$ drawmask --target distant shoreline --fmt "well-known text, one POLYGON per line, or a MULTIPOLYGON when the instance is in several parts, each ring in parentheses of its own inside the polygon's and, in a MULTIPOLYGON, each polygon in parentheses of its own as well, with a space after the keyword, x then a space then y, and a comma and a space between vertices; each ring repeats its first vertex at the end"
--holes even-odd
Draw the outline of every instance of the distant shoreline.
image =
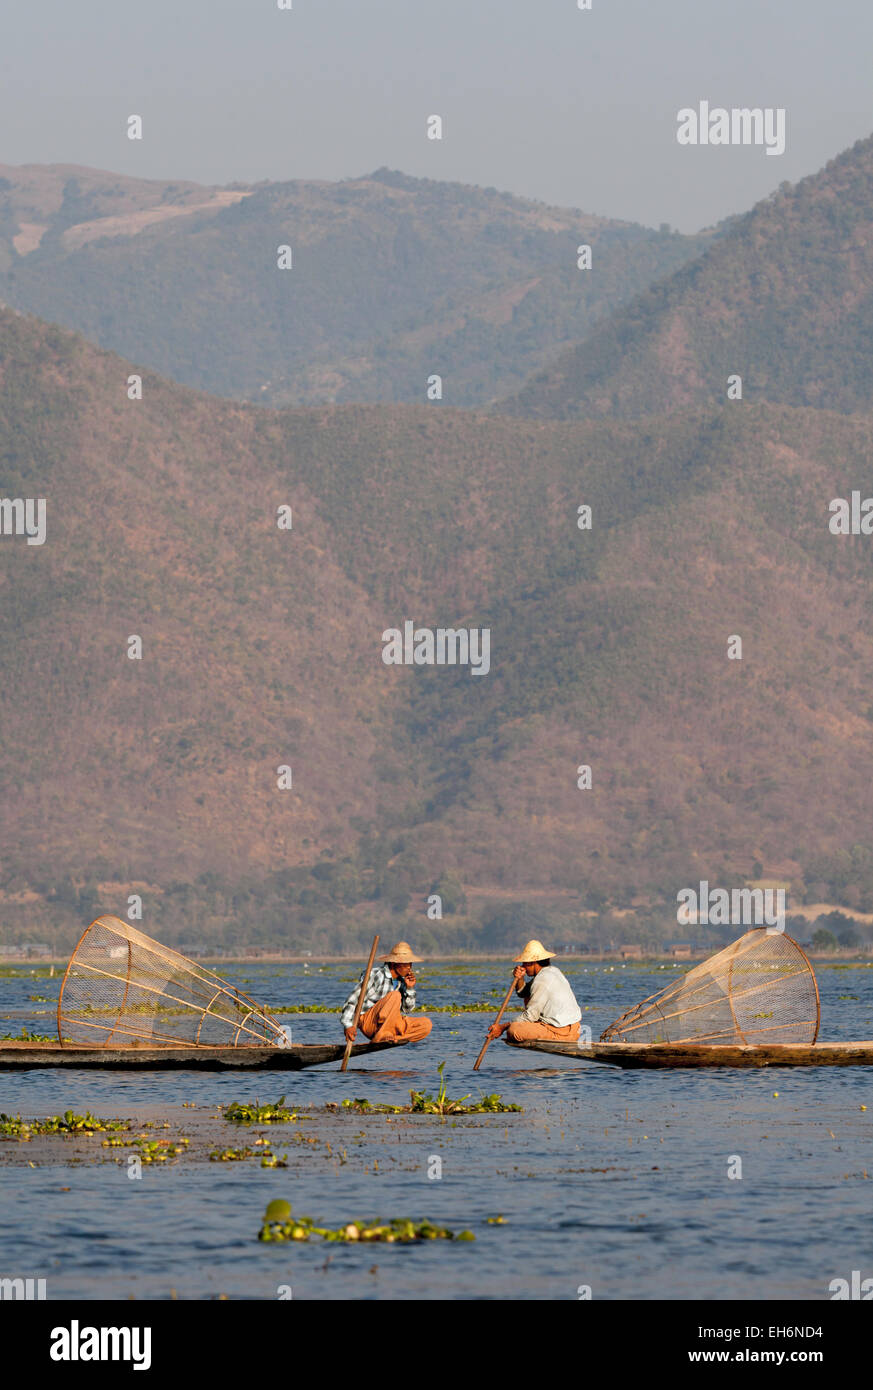
MULTIPOLYGON (((214 956, 207 954, 187 957, 201 964, 219 967, 229 965, 292 964, 326 965, 331 964, 362 964, 361 953, 342 955, 307 955, 270 952, 258 955, 214 956)), ((693 964, 707 959, 720 948, 715 947, 710 951, 699 951, 679 956, 669 953, 645 953, 640 956, 623 957, 620 952, 593 953, 579 952, 555 953, 555 962, 582 962, 644 965, 648 963, 693 964)), ((423 964, 443 964, 474 965, 493 962, 507 964, 512 962, 509 953, 469 955, 432 955, 425 958, 423 964)), ((873 951, 866 953, 844 950, 817 952, 803 948, 810 960, 826 963, 835 962, 873 965, 873 951)), ((64 972, 70 958, 54 956, 9 957, 0 953, 0 966, 54 966, 64 972)))

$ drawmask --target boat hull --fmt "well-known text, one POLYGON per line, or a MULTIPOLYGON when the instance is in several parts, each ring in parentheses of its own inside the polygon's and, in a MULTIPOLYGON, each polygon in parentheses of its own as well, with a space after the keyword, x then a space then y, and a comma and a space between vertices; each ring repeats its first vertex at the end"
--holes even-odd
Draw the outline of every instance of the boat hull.
POLYGON ((661 1044, 595 1043, 581 1045, 535 1040, 509 1044, 534 1051, 580 1060, 606 1063, 622 1067, 649 1068, 713 1067, 756 1068, 771 1066, 828 1066, 873 1065, 873 1041, 823 1042, 808 1044, 729 1045, 684 1043, 661 1044))
MULTIPOLYGON (((295 1070, 341 1060, 345 1049, 345 1044, 290 1045, 282 1048, 245 1046, 193 1047, 188 1046, 151 1048, 147 1046, 93 1047, 72 1044, 12 1042, 0 1044, 0 1070, 50 1067, 157 1070, 295 1070)), ((405 1044, 397 1042, 354 1044, 350 1056, 354 1058, 405 1044)))

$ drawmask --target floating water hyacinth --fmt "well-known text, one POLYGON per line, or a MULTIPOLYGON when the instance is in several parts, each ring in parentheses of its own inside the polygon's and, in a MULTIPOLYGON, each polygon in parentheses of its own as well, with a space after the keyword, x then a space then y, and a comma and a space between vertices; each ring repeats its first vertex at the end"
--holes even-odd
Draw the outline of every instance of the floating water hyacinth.
POLYGON ((88 1135, 98 1132, 110 1130, 129 1130, 129 1122, 118 1119, 100 1119, 87 1112, 83 1115, 77 1115, 68 1110, 63 1116, 52 1116, 41 1120, 23 1121, 20 1115, 12 1116, 0 1112, 0 1135, 11 1137, 29 1138, 33 1135, 65 1134, 70 1133, 88 1135))
POLYGON ((307 1241, 315 1235, 327 1241, 399 1243, 406 1244, 423 1240, 440 1239, 470 1241, 475 1239, 474 1233, 466 1230, 456 1233, 426 1220, 416 1222, 406 1218, 395 1218, 387 1222, 372 1222, 354 1221, 336 1229, 318 1227, 309 1216, 294 1217, 289 1203, 280 1198, 268 1204, 258 1238, 266 1242, 307 1241))
POLYGON ((481 1113, 521 1113, 524 1108, 519 1105, 503 1103, 499 1094, 483 1095, 479 1101, 468 1105, 469 1093, 458 1100, 451 1100, 447 1094, 447 1085, 443 1074, 446 1063, 442 1062, 438 1067, 440 1082, 436 1096, 428 1092, 410 1090, 410 1105, 371 1104, 366 1098, 346 1098, 340 1103, 329 1103, 326 1108, 352 1110, 359 1113, 386 1114, 415 1113, 437 1114, 441 1116, 454 1115, 467 1115, 481 1113))
POLYGON ((226 1120, 239 1124, 283 1123, 297 1120, 297 1112, 284 1107, 285 1098, 283 1094, 276 1103, 260 1104, 258 1098, 251 1104, 232 1103, 224 1109, 223 1114, 226 1120))

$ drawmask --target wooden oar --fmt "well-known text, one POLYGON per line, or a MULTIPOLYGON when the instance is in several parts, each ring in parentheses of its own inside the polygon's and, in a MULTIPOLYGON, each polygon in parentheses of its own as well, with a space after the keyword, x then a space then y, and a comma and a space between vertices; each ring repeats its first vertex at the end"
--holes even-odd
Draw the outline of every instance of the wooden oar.
MULTIPOLYGON (((516 985, 516 980, 514 976, 512 981, 495 1020, 494 1026, 500 1023, 504 1012, 508 1005, 516 985)), ((490 1029, 488 1034, 472 1070, 477 1071, 492 1040, 490 1036, 490 1029)))
MULTIPOLYGON (((356 1031, 358 1027, 363 1004, 379 941, 379 936, 375 935, 360 989, 353 1020, 353 1027, 356 1031)), ((354 1038, 347 1042, 341 1066, 341 1072, 346 1071, 354 1040, 354 1038)))

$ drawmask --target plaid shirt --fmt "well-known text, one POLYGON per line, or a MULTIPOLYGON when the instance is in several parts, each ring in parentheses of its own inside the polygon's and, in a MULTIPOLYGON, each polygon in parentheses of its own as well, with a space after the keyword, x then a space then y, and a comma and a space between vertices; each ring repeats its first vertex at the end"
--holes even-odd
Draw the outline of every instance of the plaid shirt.
MULTIPOLYGON (((370 975, 361 1012, 362 1016, 388 993, 399 988, 401 992, 401 1012, 406 1015, 416 1007, 415 988, 409 988, 404 981, 391 974, 390 966, 386 964, 373 967, 370 975)), ((354 1021, 354 1015, 364 976, 362 972, 358 985, 349 997, 342 1011, 341 1020, 343 1028, 351 1027, 354 1021)))

